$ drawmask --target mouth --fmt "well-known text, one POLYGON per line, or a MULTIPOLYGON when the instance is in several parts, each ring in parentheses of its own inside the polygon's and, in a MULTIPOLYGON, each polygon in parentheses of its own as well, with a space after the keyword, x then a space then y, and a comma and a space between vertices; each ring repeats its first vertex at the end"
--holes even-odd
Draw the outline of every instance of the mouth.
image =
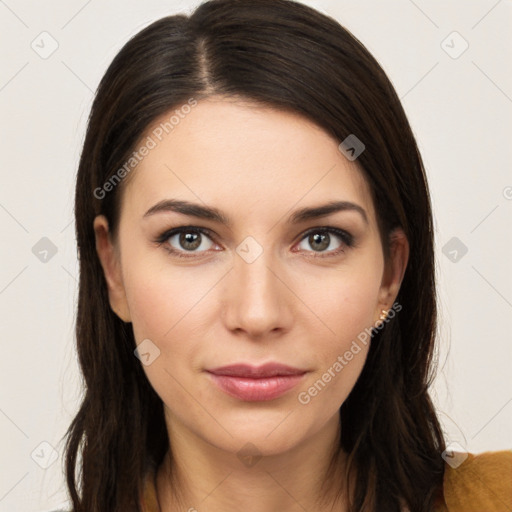
POLYGON ((307 370, 300 369, 277 363, 270 363, 260 366, 256 366, 245 364, 238 364, 220 367, 206 370, 217 387, 228 395, 243 401, 267 401, 280 397, 296 386, 302 381, 307 370))

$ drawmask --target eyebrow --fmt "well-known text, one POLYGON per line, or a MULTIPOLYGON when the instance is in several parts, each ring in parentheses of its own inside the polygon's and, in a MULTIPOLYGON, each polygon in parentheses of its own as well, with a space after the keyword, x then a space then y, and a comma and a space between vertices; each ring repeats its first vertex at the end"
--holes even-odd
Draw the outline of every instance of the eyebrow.
MULTIPOLYGON (((228 217, 216 208, 202 205, 183 200, 166 199, 157 203, 153 206, 144 214, 143 219, 159 213, 168 212, 174 212, 186 215, 214 221, 230 227, 231 223, 228 217)), ((318 206, 301 208, 292 213, 288 218, 288 223, 293 224, 298 224, 305 221, 322 217, 341 211, 354 211, 360 214, 366 224, 368 224, 368 218, 366 212, 360 205, 347 201, 333 201, 318 206)))

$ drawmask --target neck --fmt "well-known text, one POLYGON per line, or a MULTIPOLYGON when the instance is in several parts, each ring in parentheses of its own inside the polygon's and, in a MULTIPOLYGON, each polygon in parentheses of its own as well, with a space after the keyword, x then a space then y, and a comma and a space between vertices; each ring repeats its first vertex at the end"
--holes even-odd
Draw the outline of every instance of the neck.
POLYGON ((169 430, 172 450, 168 452, 157 473, 157 493, 161 512, 170 512, 175 510, 209 512, 224 512, 228 510, 241 510, 253 512, 266 512, 271 509, 283 512, 295 512, 307 510, 342 512, 347 511, 347 502, 343 487, 345 456, 344 452, 338 449, 340 431, 339 418, 337 414, 323 429, 304 441, 301 445, 277 455, 262 456, 257 452, 251 453, 250 444, 240 453, 225 452, 199 439, 191 433, 174 428, 169 430))

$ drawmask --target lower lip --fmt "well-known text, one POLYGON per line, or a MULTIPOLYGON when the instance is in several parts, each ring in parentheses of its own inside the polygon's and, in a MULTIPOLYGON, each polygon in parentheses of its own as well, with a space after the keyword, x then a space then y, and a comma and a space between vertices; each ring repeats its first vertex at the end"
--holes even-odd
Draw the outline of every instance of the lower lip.
POLYGON ((244 401, 268 401, 280 397, 293 388, 302 380, 305 374, 287 375, 262 378, 249 378, 210 374, 213 380, 220 389, 229 395, 244 401))

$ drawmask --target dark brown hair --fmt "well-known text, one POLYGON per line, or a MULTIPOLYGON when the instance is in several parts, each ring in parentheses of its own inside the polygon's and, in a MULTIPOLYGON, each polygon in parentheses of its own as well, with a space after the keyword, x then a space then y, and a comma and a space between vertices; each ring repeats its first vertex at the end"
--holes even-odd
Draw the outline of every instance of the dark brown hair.
POLYGON ((351 511, 398 511, 401 504, 416 512, 430 511, 443 482, 444 462, 440 455, 445 447, 442 432, 428 392, 432 377, 436 319, 436 298, 431 205, 423 164, 409 124, 391 82, 365 47, 336 21, 302 4, 286 0, 213 0, 200 5, 190 16, 176 15, 157 20, 128 41, 111 64, 100 82, 91 111, 77 175, 75 202, 76 227, 80 272, 76 340, 84 387, 83 401, 66 434, 66 471, 68 488, 75 512, 136 512, 145 474, 158 467, 169 447, 161 400, 150 385, 134 352, 135 342, 131 325, 121 321, 111 310, 104 275, 95 249, 94 216, 104 214, 114 235, 118 225, 124 181, 100 198, 95 193, 124 165, 150 124, 158 117, 189 100, 216 95, 245 98, 265 106, 297 112, 315 123, 340 142, 353 133, 367 146, 357 161, 372 193, 385 254, 392 228, 402 227, 410 243, 410 258, 397 300, 403 309, 374 336, 362 374, 340 411, 342 429, 340 447, 349 454, 348 472, 354 479, 351 511))

